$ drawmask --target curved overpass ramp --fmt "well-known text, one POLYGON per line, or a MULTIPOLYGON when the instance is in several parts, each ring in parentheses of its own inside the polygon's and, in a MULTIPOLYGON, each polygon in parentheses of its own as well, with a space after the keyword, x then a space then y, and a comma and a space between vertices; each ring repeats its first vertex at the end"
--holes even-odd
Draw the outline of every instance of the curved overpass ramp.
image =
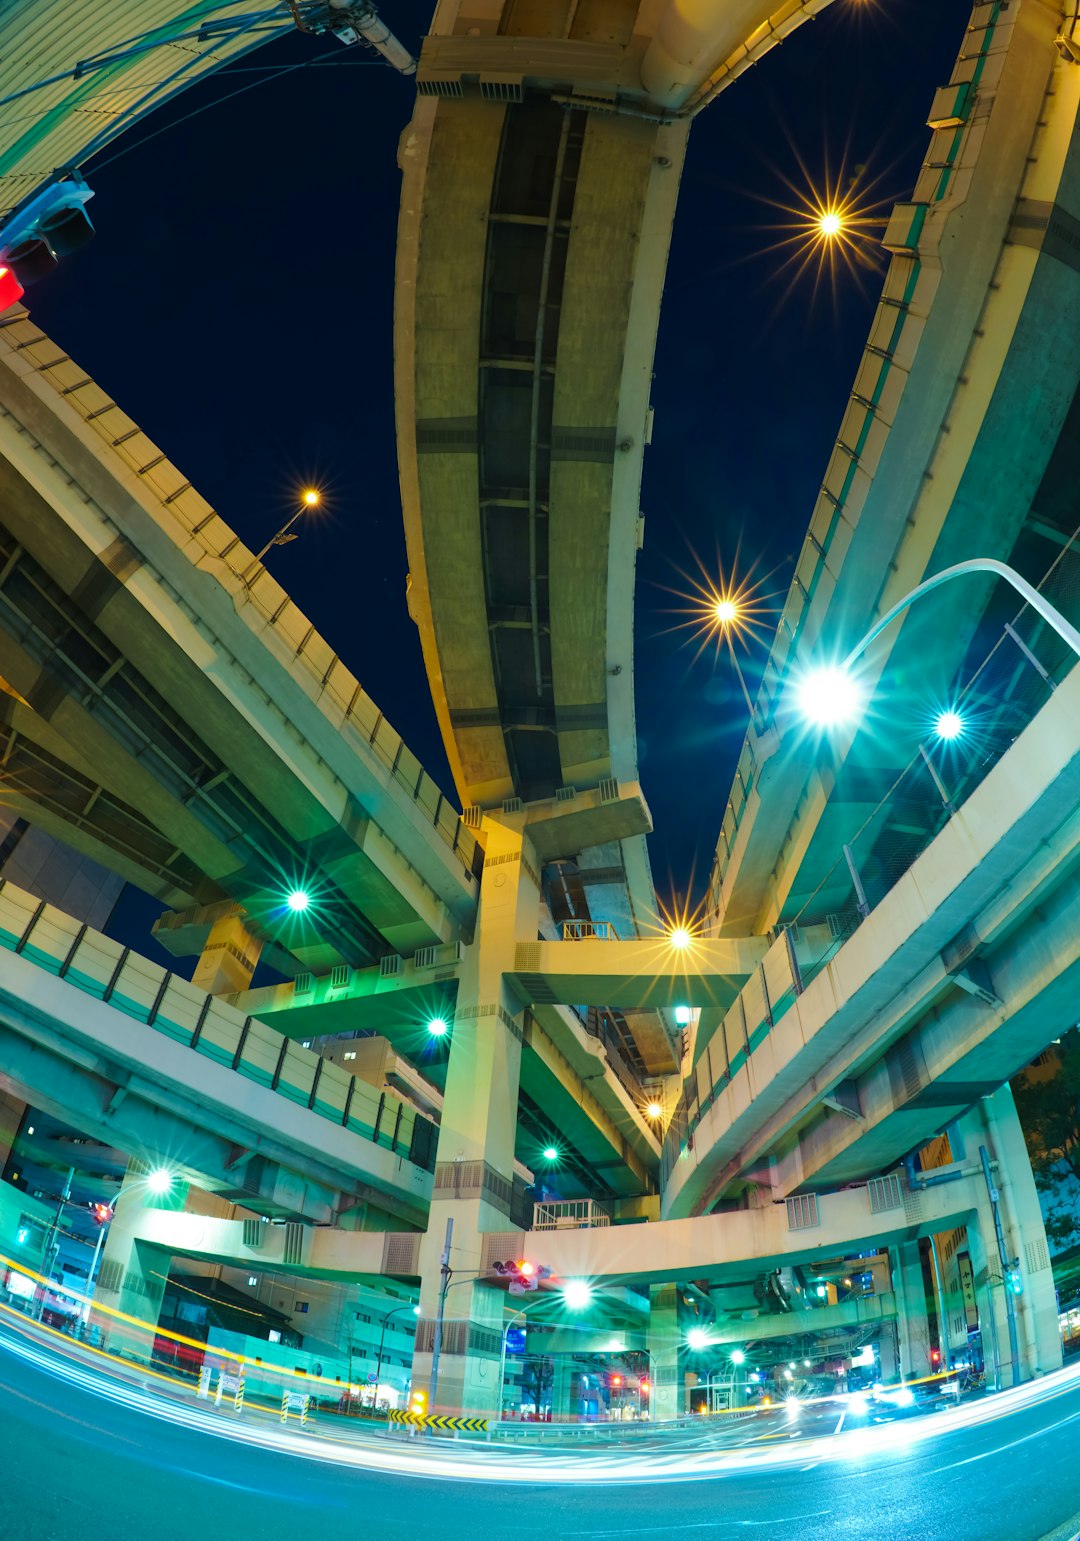
POLYGON ((634 571, 643 529, 639 498, 643 450, 651 433, 650 377, 670 232, 690 118, 713 93, 820 4, 635 3, 605 5, 454 0, 439 6, 420 60, 416 112, 400 143, 403 182, 397 278, 396 349, 399 456, 411 576, 410 607, 419 627, 438 715, 461 796, 481 806, 636 779, 632 642, 634 571))

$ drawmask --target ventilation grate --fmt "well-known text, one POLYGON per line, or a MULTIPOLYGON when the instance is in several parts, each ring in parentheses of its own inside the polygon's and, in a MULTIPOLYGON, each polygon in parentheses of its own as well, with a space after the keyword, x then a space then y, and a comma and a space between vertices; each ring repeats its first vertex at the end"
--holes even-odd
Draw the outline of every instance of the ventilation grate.
POLYGON ((606 778, 600 781, 598 789, 601 803, 608 803, 618 801, 620 793, 618 780, 612 778, 606 778))
POLYGON ((401 974, 403 961, 399 955, 390 954, 383 957, 380 961, 379 970, 381 978, 395 977, 401 974))
POLYGON ((801 1230, 818 1227, 820 1223, 817 1194, 812 1194, 790 1196, 786 1200, 787 1217, 789 1231, 801 1230))
POLYGON ((329 987, 330 991, 335 992, 346 990, 350 984, 351 972, 350 965, 337 965, 331 971, 329 987))
POLYGON ((884 1177, 871 1179, 868 1185, 871 1212, 877 1214, 901 1208, 903 1202, 899 1179, 894 1173, 884 1177))
POLYGON ((463 88, 460 80, 418 80, 416 87, 418 95, 438 97, 459 98, 463 96, 463 88))
POLYGON ((428 946, 417 950, 413 959, 413 965, 415 969, 425 969, 435 966, 438 960, 438 946, 428 946))

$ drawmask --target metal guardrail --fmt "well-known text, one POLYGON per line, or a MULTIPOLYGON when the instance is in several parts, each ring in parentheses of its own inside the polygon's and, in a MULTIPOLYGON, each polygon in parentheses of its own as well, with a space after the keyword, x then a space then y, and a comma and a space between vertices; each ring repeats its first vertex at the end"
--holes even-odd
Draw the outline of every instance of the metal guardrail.
POLYGON ((598 940, 609 941, 618 940, 618 935, 613 924, 609 922, 589 919, 570 919, 561 922, 562 936, 563 940, 598 940))
POLYGON ((215 1063, 430 1171, 434 1170, 435 1126, 402 1101, 359 1080, 256 1019, 241 1012, 6 881, 0 879, 0 946, 149 1028, 184 1045, 215 1063))
POLYGON ((600 1204, 590 1198, 552 1203, 537 1203, 534 1207, 534 1215, 531 1229, 535 1231, 544 1230, 573 1229, 607 1227, 611 1224, 611 1213, 600 1204))

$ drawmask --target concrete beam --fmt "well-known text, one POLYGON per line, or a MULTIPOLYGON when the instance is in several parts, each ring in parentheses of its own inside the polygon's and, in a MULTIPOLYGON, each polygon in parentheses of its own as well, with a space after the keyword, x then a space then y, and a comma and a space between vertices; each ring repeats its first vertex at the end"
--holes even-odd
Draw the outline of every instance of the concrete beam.
POLYGON ((627 941, 522 942, 517 947, 512 985, 526 1002, 624 1008, 658 1008, 679 1005, 726 1008, 764 958, 770 944, 766 938, 696 938, 684 949, 676 949, 666 937, 627 941))
MULTIPOLYGON (((981 1175, 904 1196, 898 1209, 874 1213, 865 1186, 817 1197, 817 1225, 791 1230, 785 1205, 682 1220, 571 1231, 513 1232, 485 1237, 485 1256, 520 1256, 522 1249, 553 1270, 549 1288, 556 1291, 566 1279, 586 1279, 600 1287, 702 1279, 714 1284, 742 1281, 772 1268, 828 1261, 843 1253, 877 1251, 896 1241, 936 1234, 965 1224, 978 1209, 981 1175)), ((410 1279, 419 1278, 421 1236, 359 1232, 326 1227, 304 1227, 297 1262, 283 1263, 285 1240, 275 1239, 282 1227, 263 1227, 258 1247, 244 1246, 242 1223, 147 1211, 139 1235, 168 1251, 240 1267, 253 1263, 325 1278, 353 1279, 380 1274, 410 1279)))

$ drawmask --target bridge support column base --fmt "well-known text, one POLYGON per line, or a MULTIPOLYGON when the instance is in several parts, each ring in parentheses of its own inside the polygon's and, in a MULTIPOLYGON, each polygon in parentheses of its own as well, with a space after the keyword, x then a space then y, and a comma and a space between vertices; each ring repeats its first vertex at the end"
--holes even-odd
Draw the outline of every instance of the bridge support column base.
POLYGON ((976 1217, 967 1229, 987 1381, 1004 1388, 1061 1367, 1062 1361, 1057 1302, 1043 1219, 1025 1142, 1010 1088, 1006 1084, 960 1122, 967 1164, 976 1165, 983 1145, 989 1155, 1005 1254, 1002 1260, 990 1194, 981 1195, 976 1217), (1017 1266, 1021 1293, 1007 1294, 1009 1264, 1017 1266), (1017 1349, 1014 1356, 1009 1323, 1011 1304, 1017 1349))

